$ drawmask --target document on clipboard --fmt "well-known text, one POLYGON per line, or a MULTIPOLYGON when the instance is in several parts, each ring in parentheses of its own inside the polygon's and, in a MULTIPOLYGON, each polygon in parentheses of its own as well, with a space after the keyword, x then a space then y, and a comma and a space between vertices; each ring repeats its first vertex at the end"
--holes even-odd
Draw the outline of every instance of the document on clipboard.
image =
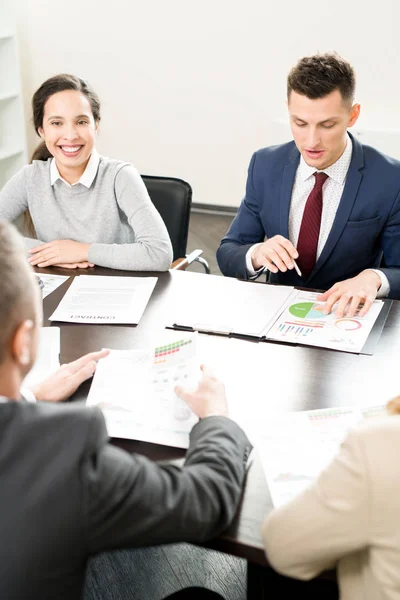
POLYGON ((212 295, 208 293, 203 294, 197 303, 193 303, 191 296, 190 283, 191 277, 200 277, 195 273, 176 272, 173 277, 183 277, 188 284, 179 288, 176 295, 171 294, 166 326, 178 329, 196 331, 221 335, 234 335, 258 339, 263 337, 276 318, 277 314, 282 310, 294 289, 293 287, 258 284, 253 284, 235 279, 211 275, 207 275, 207 280, 213 279, 212 287, 207 286, 207 290, 212 288, 212 295), (187 295, 183 290, 187 289, 187 295))
POLYGON ((296 289, 292 287, 248 282, 233 279, 207 275, 215 278, 212 286, 207 286, 206 292, 197 303, 191 301, 190 276, 195 274, 182 273, 181 277, 187 277, 187 298, 184 286, 179 286, 179 296, 173 297, 169 310, 167 326, 179 330, 229 336, 260 341, 268 341, 326 348, 352 353, 372 354, 378 341, 391 306, 391 300, 375 300, 367 314, 361 318, 358 310, 352 318, 345 315, 339 318, 335 314, 335 306, 330 314, 324 314, 325 303, 317 301, 318 293, 296 289))

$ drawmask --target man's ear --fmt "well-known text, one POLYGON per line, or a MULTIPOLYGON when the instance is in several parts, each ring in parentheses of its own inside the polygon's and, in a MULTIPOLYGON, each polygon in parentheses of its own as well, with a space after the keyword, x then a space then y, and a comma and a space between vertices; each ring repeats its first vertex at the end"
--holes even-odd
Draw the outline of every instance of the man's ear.
POLYGON ((13 358, 24 371, 31 365, 34 340, 34 324, 32 320, 25 320, 20 324, 16 330, 11 343, 11 351, 13 358))
POLYGON ((359 117, 360 113, 361 106, 357 103, 352 106, 350 114, 349 122, 347 127, 351 127, 355 124, 359 117))

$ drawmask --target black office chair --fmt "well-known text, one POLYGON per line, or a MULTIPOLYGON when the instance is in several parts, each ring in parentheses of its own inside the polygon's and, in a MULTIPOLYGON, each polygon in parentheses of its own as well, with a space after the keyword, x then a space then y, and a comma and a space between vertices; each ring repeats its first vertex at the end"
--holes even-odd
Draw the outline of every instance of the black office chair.
POLYGON ((186 182, 178 178, 141 175, 151 199, 161 216, 166 226, 172 243, 173 251, 173 263, 171 268, 182 270, 195 261, 202 264, 206 273, 210 273, 210 269, 206 260, 200 256, 203 250, 196 250, 188 255, 186 254, 189 226, 190 213, 192 198, 192 187, 186 182))

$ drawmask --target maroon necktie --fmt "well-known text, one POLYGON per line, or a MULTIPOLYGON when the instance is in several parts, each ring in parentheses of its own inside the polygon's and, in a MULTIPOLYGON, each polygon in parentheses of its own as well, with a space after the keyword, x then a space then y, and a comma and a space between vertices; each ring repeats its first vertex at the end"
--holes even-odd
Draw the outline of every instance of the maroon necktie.
POLYGON ((305 207, 302 219, 297 246, 297 250, 299 254, 297 261, 304 278, 308 278, 315 265, 321 221, 322 209, 322 188, 328 175, 324 173, 318 173, 314 173, 315 183, 313 188, 308 197, 305 207))

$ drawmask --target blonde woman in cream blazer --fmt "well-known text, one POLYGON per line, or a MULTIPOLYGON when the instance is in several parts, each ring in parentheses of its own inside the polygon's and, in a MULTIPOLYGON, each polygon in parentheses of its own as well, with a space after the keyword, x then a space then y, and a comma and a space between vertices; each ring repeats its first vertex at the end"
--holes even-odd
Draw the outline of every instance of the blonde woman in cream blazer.
MULTIPOLYGON (((293 578, 309 580, 323 571, 337 566, 340 594, 340 600, 400 600, 400 414, 367 423, 351 432, 343 443, 337 456, 312 485, 289 503, 273 511, 265 520, 262 531, 267 556, 271 565, 280 573, 293 578)), ((400 413, 400 399, 389 402, 389 411, 400 413)))

